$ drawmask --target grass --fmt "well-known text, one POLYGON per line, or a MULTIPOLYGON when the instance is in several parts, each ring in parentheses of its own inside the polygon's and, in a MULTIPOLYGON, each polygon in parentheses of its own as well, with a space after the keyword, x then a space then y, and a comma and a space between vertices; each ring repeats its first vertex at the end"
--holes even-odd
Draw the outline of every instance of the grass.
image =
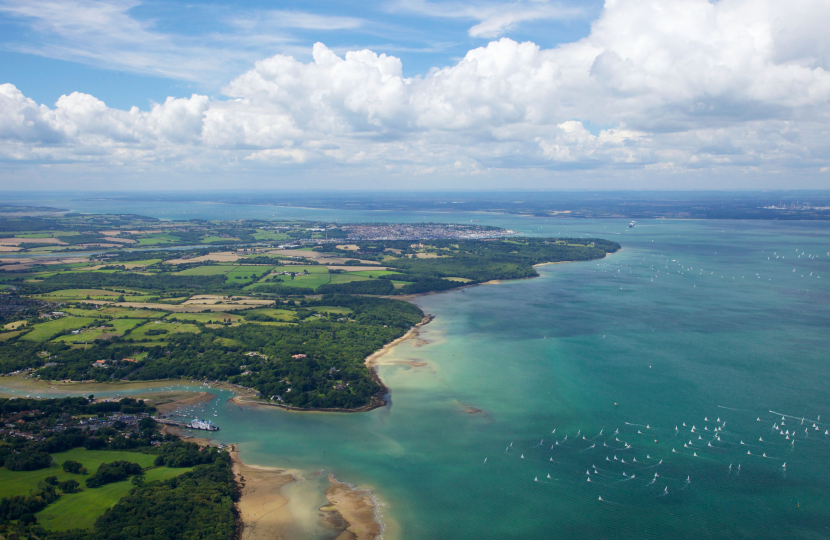
POLYGON ((380 276, 395 275, 402 275, 400 272, 388 270, 360 270, 362 271, 348 272, 349 275, 354 275, 368 277, 372 277, 376 278, 380 276))
POLYGON ((177 272, 173 275, 196 275, 200 276, 221 275, 226 274, 235 268, 235 265, 209 265, 205 266, 201 266, 177 272))
POLYGON ((158 263, 162 261, 162 259, 146 259, 148 260, 135 261, 120 263, 124 265, 125 267, 130 268, 145 266, 149 266, 158 263))
POLYGON ((312 308, 313 311, 322 313, 343 314, 348 314, 352 312, 351 308, 340 307, 324 306, 312 308))
POLYGON ((23 331, 25 330, 15 330, 17 331, 8 332, 0 334, 0 341, 6 341, 15 337, 25 332, 23 331))
POLYGON ((281 266, 274 269, 278 272, 294 272, 296 273, 306 271, 312 274, 328 274, 328 268, 323 265, 287 265, 285 266, 281 266))
POLYGON ((229 319, 233 322, 243 321, 245 318, 236 315, 220 312, 214 312, 210 313, 179 313, 171 314, 168 318, 168 320, 174 318, 180 321, 184 320, 187 321, 194 321, 204 323, 208 323, 212 321, 222 321, 229 319))
POLYGON ((269 308, 257 308, 255 309, 247 310, 246 313, 255 314, 261 314, 266 315, 270 317, 284 321, 293 321, 295 316, 295 312, 290 310, 285 310, 269 308))
POLYGON ((242 343, 234 339, 230 338, 225 338, 222 337, 214 339, 214 343, 224 346, 229 347, 242 347, 243 345, 242 343))
POLYGON ((96 450, 88 450, 81 448, 76 448, 65 452, 52 454, 56 466, 49 468, 32 471, 10 471, 4 467, 0 468, 0 497, 9 497, 15 495, 27 495, 31 489, 36 488, 38 482, 50 476, 57 476, 60 482, 74 477, 83 487, 86 476, 66 473, 59 467, 64 461, 71 460, 81 462, 88 470, 91 476, 101 463, 123 460, 138 463, 144 467, 152 466, 155 459, 154 455, 120 451, 96 450))
POLYGON ((33 330, 20 339, 28 341, 46 341, 52 338, 64 330, 72 330, 81 328, 93 322, 94 318, 84 317, 64 317, 59 319, 37 324, 33 326, 33 330))
POLYGON ((151 319, 162 318, 169 313, 161 311, 134 309, 114 307, 112 308, 105 308, 97 311, 100 313, 115 318, 151 319))
POLYGON ((70 298, 86 298, 86 296, 95 297, 119 297, 122 293, 112 291, 97 289, 65 289, 43 294, 39 296, 49 297, 70 298))
POLYGON ((335 284, 348 283, 356 281, 366 281, 371 279, 367 276, 357 275, 353 275, 357 273, 343 273, 341 274, 332 274, 330 283, 335 284))
POLYGON ((142 246, 150 245, 167 244, 179 242, 179 238, 168 234, 155 234, 144 238, 140 238, 137 245, 142 246))
MULTIPOLYGON (((52 455, 57 466, 35 471, 10 471, 0 467, 0 497, 28 494, 41 481, 50 476, 56 476, 60 482, 72 478, 79 481, 83 489, 78 493, 62 495, 59 499, 37 514, 39 524, 50 530, 66 530, 76 528, 90 528, 98 517, 115 504, 132 489, 133 485, 129 480, 106 485, 95 489, 85 488, 84 480, 89 476, 66 473, 59 467, 64 461, 73 460, 82 463, 91 475, 102 463, 120 460, 126 460, 147 467, 153 466, 155 455, 121 451, 92 451, 79 448, 52 455)), ((192 469, 159 467, 145 472, 145 481, 161 480, 174 477, 192 469)))
POLYGON ((237 241, 240 239, 235 237, 231 237, 225 238, 227 237, 213 236, 204 236, 200 241, 200 243, 217 243, 233 241, 237 241))
POLYGON ((253 235, 256 240, 263 240, 267 241, 272 240, 283 240, 288 238, 287 234, 268 231, 259 231, 253 235))
POLYGON ((193 324, 185 323, 157 322, 153 322, 140 327, 130 334, 127 338, 135 340, 148 339, 152 341, 158 341, 166 339, 166 336, 177 333, 199 333, 199 328, 193 324), (148 330, 167 330, 167 334, 147 335, 148 330))
MULTIPOLYGON (((40 525, 46 529, 59 531, 79 528, 84 529, 91 528, 97 518, 114 505, 134 487, 129 479, 93 489, 87 489, 75 494, 65 495, 36 515, 40 525)), ((159 467, 146 471, 145 476, 145 482, 170 479, 193 469, 191 468, 175 468, 159 467)))
POLYGON ((247 284, 270 272, 272 267, 268 266, 263 266, 250 265, 246 266, 237 266, 232 271, 227 274, 226 283, 236 283, 247 284), (257 277, 252 278, 252 274, 257 277))
POLYGON ((131 329, 144 322, 139 319, 116 319, 109 322, 114 327, 100 328, 98 327, 82 331, 77 334, 70 334, 57 337, 53 342, 57 342, 70 343, 86 341, 92 341, 105 334, 123 335, 126 330, 131 329))
POLYGON ((324 274, 318 273, 309 275, 297 276, 292 280, 290 276, 283 275, 275 276, 275 282, 281 282, 282 286, 295 287, 306 287, 314 289, 324 284, 329 283, 329 274, 324 274))

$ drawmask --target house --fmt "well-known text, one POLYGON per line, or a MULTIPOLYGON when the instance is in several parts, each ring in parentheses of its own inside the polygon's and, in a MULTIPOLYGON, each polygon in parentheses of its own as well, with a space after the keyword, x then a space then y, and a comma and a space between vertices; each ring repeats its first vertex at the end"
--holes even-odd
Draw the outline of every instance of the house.
POLYGON ((305 358, 308 356, 305 354, 296 354, 291 356, 294 359, 300 359, 305 358))
POLYGON ((122 361, 125 362, 129 362, 136 363, 137 361, 136 359, 130 358, 123 358, 122 361))

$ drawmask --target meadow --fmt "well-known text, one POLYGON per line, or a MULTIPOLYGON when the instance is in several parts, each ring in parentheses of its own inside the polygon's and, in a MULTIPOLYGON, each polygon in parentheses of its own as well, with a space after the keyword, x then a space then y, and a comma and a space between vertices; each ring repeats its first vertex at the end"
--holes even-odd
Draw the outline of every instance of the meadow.
POLYGON ((63 317, 58 319, 36 324, 34 325, 32 330, 21 338, 26 341, 36 341, 38 342, 47 341, 63 331, 79 329, 92 323, 95 319, 88 317, 63 317))

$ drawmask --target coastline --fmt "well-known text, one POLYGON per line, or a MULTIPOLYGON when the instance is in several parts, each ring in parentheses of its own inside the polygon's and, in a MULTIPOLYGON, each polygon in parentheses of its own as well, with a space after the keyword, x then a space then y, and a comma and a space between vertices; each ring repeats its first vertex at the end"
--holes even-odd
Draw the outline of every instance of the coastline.
MULTIPOLYGON (((294 516, 291 505, 292 500, 283 490, 304 480, 302 472, 297 470, 244 464, 235 445, 231 454, 234 476, 240 491, 240 497, 236 505, 239 522, 239 540, 263 540, 305 538, 304 534, 297 525, 300 516, 294 516)), ((369 491, 356 489, 348 484, 336 480, 333 475, 328 475, 329 487, 324 491, 328 504, 320 507, 317 516, 319 527, 337 533, 336 540, 375 540, 384 529, 376 517, 376 504, 369 491)))
POLYGON ((367 412, 385 406, 387 403, 384 397, 389 391, 378 375, 374 366, 378 358, 386 354, 396 346, 419 335, 419 329, 434 320, 434 315, 426 315, 421 321, 408 330, 406 334, 386 344, 382 348, 368 356, 364 361, 365 364, 370 371, 372 378, 383 388, 372 397, 370 403, 362 407, 353 409, 333 408, 298 408, 283 404, 260 401, 245 400, 243 396, 238 395, 230 400, 236 404, 247 406, 263 406, 279 408, 290 412, 309 413, 352 413, 367 412))

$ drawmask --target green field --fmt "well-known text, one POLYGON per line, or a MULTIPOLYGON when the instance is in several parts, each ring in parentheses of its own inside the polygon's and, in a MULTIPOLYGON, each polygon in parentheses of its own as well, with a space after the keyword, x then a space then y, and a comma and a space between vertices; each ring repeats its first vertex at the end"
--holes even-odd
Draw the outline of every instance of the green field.
POLYGON ((231 314, 220 312, 214 312, 210 313, 179 313, 171 314, 168 318, 168 320, 172 319, 188 321, 194 321, 204 323, 208 323, 212 321, 217 321, 222 322, 229 318, 233 322, 244 321, 244 318, 238 315, 231 314))
MULTIPOLYGON (((93 489, 86 489, 80 493, 65 495, 36 515, 40 525, 49 530, 66 530, 80 528, 91 528, 97 518, 114 505, 134 487, 129 479, 93 489)), ((193 469, 191 468, 176 468, 158 467, 145 472, 145 482, 170 479, 193 469)))
POLYGON ((243 345, 242 343, 234 339, 230 338, 216 338, 213 342, 226 347, 242 347, 243 345))
POLYGON ((128 339, 138 340, 147 339, 154 341, 164 340, 170 334, 190 332, 191 333, 199 333, 199 328, 193 324, 185 323, 159 322, 153 322, 144 325, 138 328, 129 335, 128 339), (167 334, 147 335, 148 330, 167 330, 167 334))
POLYGON ((360 275, 354 275, 358 273, 353 273, 349 273, 335 274, 331 274, 331 278, 330 283, 335 284, 347 283, 357 281, 366 281, 370 279, 369 277, 360 275))
POLYGON ((287 271, 296 273, 306 271, 309 273, 313 274, 317 273, 322 274, 328 274, 328 268, 323 265, 286 265, 278 268, 279 272, 287 271))
POLYGON ((340 307, 324 306, 312 308, 312 311, 323 313, 338 314, 348 314, 353 312, 350 308, 340 307))
POLYGON ((315 274, 295 276, 293 280, 287 275, 274 276, 276 281, 280 281, 283 286, 296 287, 306 287, 314 289, 324 284, 329 283, 329 274, 315 273, 315 274))
POLYGON ((270 272, 272 267, 268 266, 248 265, 244 266, 237 266, 227 274, 226 283, 239 283, 246 284, 260 278, 256 277, 252 278, 251 276, 263 276, 270 272))
POLYGON ((101 314, 115 318, 153 319, 162 318, 169 313, 162 311, 160 311, 113 307, 111 308, 105 308, 97 311, 101 314))
POLYGON ((9 497, 15 495, 25 495, 41 481, 49 476, 57 476, 60 482, 72 478, 78 480, 82 486, 85 476, 66 473, 59 467, 64 461, 71 460, 81 462, 92 475, 101 463, 110 462, 123 459, 131 462, 138 463, 144 467, 152 466, 155 458, 153 455, 119 451, 96 450, 92 451, 81 448, 77 448, 61 453, 51 454, 57 466, 33 471, 9 471, 4 467, 0 467, 0 497, 9 497))
POLYGON ((82 331, 77 334, 71 334, 60 336, 51 341, 64 343, 85 342, 92 341, 105 334, 123 335, 126 330, 131 329, 144 322, 139 319, 128 319, 116 319, 109 322, 114 327, 100 328, 98 327, 82 331))
POLYGON ((228 238, 217 236, 204 236, 200 241, 200 243, 217 243, 233 241, 238 241, 239 239, 234 237, 228 238))
POLYGON ((178 237, 173 236, 168 234, 155 234, 138 240, 138 245, 142 246, 175 243, 179 241, 178 237))
POLYGON ((87 296, 95 298, 100 297, 118 297, 123 293, 99 289, 65 289, 46 293, 39 296, 58 298, 86 298, 87 296))
POLYGON ((237 266, 235 265, 209 265, 205 266, 201 266, 184 270, 180 272, 176 272, 175 275, 196 275, 200 276, 221 275, 227 274, 237 266))
MULTIPOLYGON (((126 460, 147 467, 153 466, 155 455, 118 451, 91 451, 79 448, 53 455, 56 466, 35 471, 10 471, 0 467, 0 497, 7 497, 15 495, 25 495, 41 481, 50 476, 56 476, 60 482, 72 478, 80 482, 83 489, 78 493, 62 495, 59 499, 37 514, 39 524, 50 530, 66 530, 76 528, 89 528, 104 511, 114 505, 132 489, 133 485, 129 480, 113 483, 94 489, 84 488, 84 481, 88 476, 65 473, 59 465, 68 459, 82 463, 91 475, 102 463, 120 460, 126 460)), ((175 468, 159 467, 146 471, 145 481, 161 480, 174 477, 191 470, 190 468, 175 468)))
POLYGON ((376 278, 380 276, 395 275, 404 275, 399 272, 388 270, 360 270, 362 271, 348 272, 349 275, 354 275, 368 277, 372 277, 376 278))
POLYGON ((127 262, 122 264, 128 268, 142 266, 147 266, 152 265, 158 263, 162 261, 162 259, 146 259, 148 260, 135 261, 127 262))
POLYGON ((284 240, 289 238, 287 234, 269 231, 258 231, 253 235, 256 240, 263 240, 268 241, 275 240, 284 240))
POLYGON ((291 321, 295 320, 295 311, 277 309, 271 308, 255 308, 257 309, 246 310, 246 314, 259 314, 266 315, 273 318, 284 321, 291 321))
POLYGON ((95 319, 87 317, 64 317, 62 318, 34 325, 33 330, 21 338, 28 341, 46 341, 65 330, 71 330, 78 329, 92 323, 95 319))

